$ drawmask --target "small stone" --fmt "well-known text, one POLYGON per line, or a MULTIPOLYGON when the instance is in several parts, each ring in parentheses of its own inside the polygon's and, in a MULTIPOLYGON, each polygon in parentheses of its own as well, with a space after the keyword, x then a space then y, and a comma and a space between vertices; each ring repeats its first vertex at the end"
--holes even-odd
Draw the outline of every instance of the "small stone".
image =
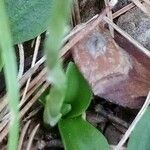
POLYGON ((120 16, 117 22, 117 25, 120 27, 130 35, 136 40, 149 50, 150 50, 150 16, 147 15, 138 8, 136 7, 132 9, 125 13, 124 15, 120 16))
MULTIPOLYGON (((128 53, 128 51, 118 46, 114 40, 111 36, 108 30, 102 27, 98 27, 90 33, 82 40, 77 43, 72 49, 73 58, 75 62, 84 76, 90 84, 93 90, 94 94, 112 102, 120 105, 125 107, 134 108, 138 108, 142 106, 144 102, 150 88, 150 70, 149 59, 147 63, 146 61, 147 66, 144 65, 142 59, 145 59, 145 55, 141 55, 138 50, 132 51, 138 55, 133 55, 128 53)), ((127 45, 127 44, 125 49, 128 49, 127 45)))

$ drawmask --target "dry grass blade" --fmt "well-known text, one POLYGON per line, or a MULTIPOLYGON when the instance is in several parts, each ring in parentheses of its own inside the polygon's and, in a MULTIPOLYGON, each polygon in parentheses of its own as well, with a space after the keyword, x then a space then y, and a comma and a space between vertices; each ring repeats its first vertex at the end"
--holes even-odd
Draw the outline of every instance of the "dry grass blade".
MULTIPOLYGON (((110 9, 107 14, 108 18, 113 22, 113 18, 111 9, 110 9)), ((109 29, 112 36, 113 38, 114 36, 114 31, 113 27, 109 25, 109 29)), ((109 6, 109 0, 103 0, 105 1, 105 5, 106 7, 109 6)))
MULTIPOLYGON (((41 38, 39 35, 36 40, 35 48, 32 61, 31 66, 31 68, 34 67, 34 66, 36 62, 37 57, 39 49, 41 38)), ((21 100, 20 105, 23 105, 21 104, 25 103, 25 99, 28 89, 31 79, 31 76, 27 81, 23 95, 21 100)))
POLYGON ((29 126, 31 122, 31 120, 29 120, 24 126, 21 133, 19 141, 18 150, 21 150, 23 143, 24 138, 29 126))
POLYGON ((113 19, 114 19, 120 16, 121 15, 134 7, 135 7, 135 4, 131 3, 121 9, 114 13, 113 14, 113 19))
POLYGON ((22 76, 24 71, 24 48, 22 44, 20 44, 18 45, 19 51, 19 59, 20 57, 19 67, 18 78, 19 80, 22 76))
MULTIPOLYGON (((43 85, 40 89, 34 96, 25 106, 21 111, 20 113, 20 117, 21 119, 32 106, 37 100, 46 89, 48 88, 49 84, 50 83, 47 83, 43 84, 43 85)), ((8 123, 6 126, 0 134, 0 144, 3 140, 7 135, 8 133, 8 123)))
POLYGON ((6 96, 5 96, 1 99, 0 100, 0 114, 2 111, 6 106, 8 104, 6 96))
POLYGON ((7 136, 9 128, 8 129, 8 124, 7 124, 0 134, 0 144, 6 136, 7 136))
MULTIPOLYGON (((40 81, 36 84, 35 85, 27 94, 25 98, 25 99, 24 103, 22 103, 23 105, 26 101, 27 103, 27 101, 34 92, 39 88, 40 88, 40 87, 43 83, 44 82, 46 77, 42 77, 40 81)), ((20 106, 23 106, 21 104, 20 102, 20 106)))
POLYGON ((22 120, 25 122, 30 119, 38 113, 42 108, 42 106, 40 106, 36 108, 28 114, 25 118, 25 119, 22 120))
MULTIPOLYGON (((110 150, 116 150, 116 146, 114 145, 110 145, 110 150)), ((123 147, 122 147, 118 150, 127 150, 127 148, 123 147)))
POLYGON ((44 83, 42 87, 40 89, 34 96, 25 106, 21 111, 20 114, 21 119, 31 107, 37 100, 46 89, 48 88, 49 84, 50 83, 45 82, 47 83, 44 83))
MULTIPOLYGON (((38 74, 30 83, 29 88, 28 86, 28 91, 32 89, 41 79, 41 78, 45 77, 46 80, 46 77, 47 69, 45 68, 41 70, 38 74)), ((21 92, 21 96, 23 94, 24 88, 21 92)))
MULTIPOLYGON (((20 87, 23 86, 28 79, 29 78, 36 72, 40 65, 44 63, 45 59, 45 57, 42 57, 35 65, 35 66, 29 69, 22 77, 19 81, 20 87)), ((1 100, 0 105, 0 112, 2 112, 2 111, 7 105, 8 104, 6 95, 2 98, 1 98, 0 102, 1 100)))
POLYGON ((132 132, 134 129, 136 125, 142 117, 147 109, 150 103, 150 91, 145 102, 143 106, 139 112, 134 120, 128 129, 125 134, 120 141, 117 146, 115 150, 120 150, 120 149, 124 144, 129 137, 132 132))
POLYGON ((39 67, 40 66, 45 62, 46 58, 44 55, 38 62, 37 60, 37 63, 33 66, 35 67, 31 67, 22 77, 19 81, 20 86, 23 86, 28 79, 36 72, 39 67))
POLYGON ((128 34, 119 27, 114 23, 107 17, 104 17, 104 20, 109 24, 117 31, 122 35, 134 45, 141 51, 149 57, 150 57, 150 51, 148 50, 144 47, 142 46, 144 45, 142 45, 134 39, 128 34))
MULTIPOLYGON (((46 78, 46 68, 44 68, 32 81, 29 86, 28 91, 29 91, 26 96, 25 99, 26 102, 28 98, 42 85, 46 78)), ((2 120, 5 120, 3 121, 7 120, 8 121, 10 116, 9 115, 11 114, 7 113, 6 115, 2 117, 2 120)), ((22 105, 20 104, 19 103, 19 107, 23 107, 21 106, 25 103, 22 103, 22 105)), ((21 96, 23 93, 24 92, 21 92, 21 96)), ((1 123, 0 126, 1 128, 1 123)))
POLYGON ((150 16, 150 9, 149 11, 148 7, 144 6, 139 0, 132 0, 135 4, 136 6, 140 8, 143 12, 150 16))
POLYGON ((40 124, 38 124, 33 130, 30 135, 28 144, 26 150, 31 150, 33 140, 36 133, 39 128, 40 124))
POLYGON ((9 121, 7 120, 5 120, 1 122, 0 125, 0 132, 3 130, 9 121))

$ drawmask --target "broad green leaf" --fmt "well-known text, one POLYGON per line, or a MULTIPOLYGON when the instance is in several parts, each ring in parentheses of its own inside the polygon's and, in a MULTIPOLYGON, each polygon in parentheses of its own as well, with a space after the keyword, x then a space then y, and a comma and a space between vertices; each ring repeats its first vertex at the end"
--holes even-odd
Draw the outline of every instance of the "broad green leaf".
POLYGON ((21 43, 25 41, 29 40, 35 37, 46 30, 48 26, 51 12, 51 4, 53 0, 4 0, 5 2, 9 17, 13 39, 14 44, 21 43))
POLYGON ((85 112, 89 105, 91 101, 92 96, 92 92, 90 87, 88 83, 84 78, 75 65, 76 64, 71 63, 68 65, 67 74, 66 72, 67 80, 67 87, 65 101, 67 104, 71 104, 71 108, 72 108, 70 112, 65 116, 68 117, 73 117, 81 115, 84 111, 85 112))
POLYGON ((107 141, 103 135, 94 127, 89 123, 81 118, 82 117, 76 117, 78 118, 66 119, 61 119, 58 125, 59 125, 59 129, 61 134, 61 136, 65 149, 66 150, 108 150, 108 146, 109 148, 107 141))
POLYGON ((128 150, 150 150, 150 109, 149 107, 141 119, 136 126, 133 132, 130 137, 128 144, 128 150))

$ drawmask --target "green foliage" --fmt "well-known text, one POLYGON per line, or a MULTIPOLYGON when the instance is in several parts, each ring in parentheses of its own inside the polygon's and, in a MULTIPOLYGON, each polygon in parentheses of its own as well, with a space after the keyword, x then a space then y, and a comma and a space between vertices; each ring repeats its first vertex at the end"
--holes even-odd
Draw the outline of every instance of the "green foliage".
POLYGON ((56 1, 52 1, 51 13, 51 17, 50 17, 48 30, 49 30, 50 35, 46 41, 45 46, 45 50, 47 58, 48 74, 48 79, 52 84, 53 85, 50 91, 50 93, 47 97, 46 102, 44 113, 44 121, 52 126, 54 126, 60 119, 62 115, 62 113, 61 112, 66 89, 66 77, 63 70, 61 60, 59 60, 58 54, 62 44, 62 40, 65 34, 65 30, 67 25, 67 22, 71 6, 71 1, 69 0, 64 0, 62 1, 58 0, 54 0, 56 1))
POLYGON ((149 150, 150 148, 150 141, 149 143, 150 137, 150 109, 149 107, 141 119, 136 126, 133 132, 130 137, 128 144, 128 150, 149 150))
POLYGON ((81 74, 76 66, 72 63, 71 62, 68 66, 67 73, 66 71, 67 83, 67 87, 65 99, 64 98, 65 103, 71 104, 71 110, 67 115, 67 117, 73 117, 81 115, 84 111, 85 112, 89 105, 91 101, 92 95, 92 91, 88 83, 81 74))
POLYGON ((53 0, 4 0, 6 5, 7 10, 9 17, 10 24, 13 37, 13 42, 14 44, 21 43, 25 41, 29 40, 36 37, 38 35, 46 30, 49 24, 49 20, 51 12, 51 4, 53 0))
POLYGON ((66 32, 67 27, 67 23, 71 6, 71 0, 28 0, 27 1, 21 0, 0 0, 0 28, 4 30, 0 30, 0 46, 1 50, 0 52, 2 59, 2 63, 0 63, 0 69, 4 62, 4 69, 6 80, 8 95, 10 109, 11 119, 9 139, 8 148, 10 150, 17 150, 17 145, 19 128, 18 113, 18 108, 19 92, 17 80, 16 78, 17 72, 16 62, 14 54, 12 44, 20 43, 31 39, 48 29, 50 36, 46 39, 45 46, 45 51, 47 58, 48 75, 48 79, 52 85, 49 93, 46 91, 41 99, 45 107, 44 112, 44 122, 52 126, 56 125, 58 123, 61 136, 65 146, 65 150, 86 150, 90 149, 101 150, 108 150, 108 144, 106 140, 102 134, 85 120, 81 117, 85 112, 89 105, 91 101, 92 96, 92 92, 90 87, 87 82, 81 74, 76 66, 72 63, 69 64, 65 75, 62 65, 62 61, 58 58, 59 50, 62 45, 62 40, 66 32), (7 16, 5 11, 4 5, 5 3, 8 15, 7 16), (13 40, 12 40, 10 32, 13 36, 13 40))
POLYGON ((87 82, 83 77, 75 65, 72 63, 69 64, 67 70, 66 75, 62 68, 62 64, 58 57, 59 51, 62 44, 62 40, 67 26, 67 20, 70 8, 70 0, 66 0, 62 1, 56 0, 52 2, 50 23, 48 28, 50 35, 47 40, 45 46, 45 50, 47 58, 47 64, 49 71, 48 79, 52 84, 50 92, 47 96, 45 104, 44 115, 44 122, 53 126, 59 123, 59 128, 66 150, 70 150, 77 149, 82 150, 91 149, 99 150, 100 148, 104 150, 109 148, 106 139, 92 126, 87 122, 82 119, 81 116, 85 112, 91 101, 92 93, 90 88, 87 82), (73 145, 78 145, 77 148, 73 145))
POLYGON ((14 50, 13 47, 10 31, 9 25, 4 3, 4 0, 0 0, 0 46, 2 62, 4 63, 4 70, 6 83, 7 89, 7 97, 9 102, 9 106, 11 118, 10 125, 8 147, 9 150, 16 150, 17 148, 18 137, 19 129, 19 115, 18 111, 19 91, 17 79, 17 68, 14 50))
POLYGON ((109 146, 104 136, 94 127, 86 121, 84 120, 80 117, 75 117, 77 118, 67 119, 62 119, 59 123, 59 128, 64 145, 65 149, 66 150, 108 150, 109 148, 109 146))
POLYGON ((53 126, 58 122, 62 115, 61 113, 61 109, 63 104, 64 94, 66 89, 65 76, 62 69, 61 70, 60 64, 56 65, 51 71, 51 73, 49 77, 49 81, 50 79, 52 84, 53 85, 51 89, 49 94, 46 99, 46 103, 44 113, 44 122, 45 122, 51 125, 52 126, 53 126), (58 80, 61 79, 63 80, 58 80))
MULTIPOLYGON (((102 134, 95 128, 82 118, 81 115, 85 112, 91 101, 92 93, 90 87, 87 82, 73 63, 69 63, 66 73, 67 83, 67 87, 63 97, 64 98, 60 118, 57 118, 61 121, 58 122, 59 128, 64 145, 66 150, 77 150, 75 149, 82 150, 92 150, 90 149, 99 150, 107 150, 108 148, 108 144, 106 140, 102 134), (61 116, 63 115, 64 117, 61 116)), ((47 103, 46 102, 45 109, 50 107, 50 105, 54 107, 56 98, 54 97, 60 98, 58 94, 58 97, 57 97, 56 92, 53 96, 53 101, 52 99, 51 104, 47 103)), ((49 120, 49 111, 44 111, 48 114, 43 116, 46 118, 43 120, 49 120)))

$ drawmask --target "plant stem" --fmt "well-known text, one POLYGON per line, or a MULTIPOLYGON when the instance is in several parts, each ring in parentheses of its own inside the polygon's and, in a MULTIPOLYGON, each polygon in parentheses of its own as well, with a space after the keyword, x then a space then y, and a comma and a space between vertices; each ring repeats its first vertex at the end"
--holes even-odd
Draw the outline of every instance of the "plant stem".
POLYGON ((19 129, 19 119, 18 112, 19 92, 19 88, 17 80, 17 68, 15 54, 13 47, 10 31, 7 15, 5 9, 5 7, 4 0, 1 0, 0 3, 0 44, 1 51, 2 55, 2 59, 4 63, 4 69, 6 84, 7 88, 7 92, 9 104, 9 106, 11 117, 9 133, 8 150, 16 150, 17 148, 18 137, 19 129))

